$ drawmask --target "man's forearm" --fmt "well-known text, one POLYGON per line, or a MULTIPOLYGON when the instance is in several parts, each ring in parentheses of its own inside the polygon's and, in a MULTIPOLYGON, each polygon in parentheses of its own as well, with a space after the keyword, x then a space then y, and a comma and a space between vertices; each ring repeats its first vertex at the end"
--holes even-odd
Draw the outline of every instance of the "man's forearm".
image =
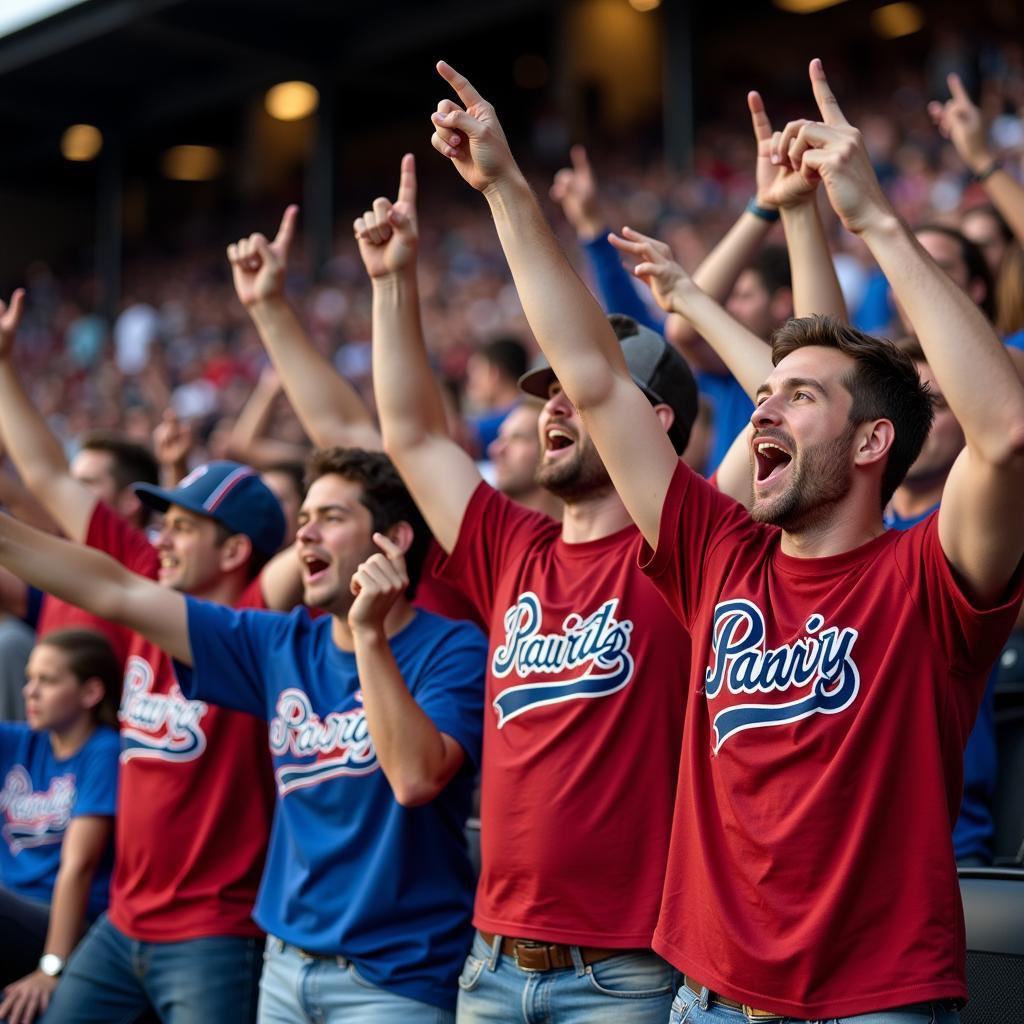
POLYGON ((848 319, 846 307, 816 202, 813 198, 809 201, 781 210, 791 267, 794 315, 800 317, 815 315, 829 315, 845 323, 848 319))
POLYGON ((288 303, 282 297, 255 303, 249 310, 251 317, 280 377, 282 385, 307 433, 317 446, 346 445, 379 448, 379 437, 370 415, 358 393, 341 376, 327 358, 316 349, 288 303))
POLYGON ((418 806, 434 798, 447 783, 458 766, 446 751, 445 741, 440 732, 412 696, 402 676, 382 629, 360 629, 353 632, 357 666, 367 723, 377 756, 398 802, 405 806, 418 806))
POLYGON ((425 435, 448 436, 446 416, 439 388, 427 355, 421 324, 418 286, 415 267, 411 267, 397 273, 373 280, 373 372, 377 405, 385 447, 390 450, 411 447, 425 435))
POLYGON ((567 261, 524 178, 516 174, 485 190, 500 240, 530 326, 568 396, 581 408, 596 405, 608 395, 612 371, 628 378, 625 362, 613 331, 598 303, 567 261))
POLYGON ((969 447, 995 463, 1008 455, 1009 447, 1019 444, 1024 391, 1006 351, 987 320, 975 304, 927 254, 894 213, 878 220, 861 235, 889 282, 915 332, 945 398, 963 429, 969 447))

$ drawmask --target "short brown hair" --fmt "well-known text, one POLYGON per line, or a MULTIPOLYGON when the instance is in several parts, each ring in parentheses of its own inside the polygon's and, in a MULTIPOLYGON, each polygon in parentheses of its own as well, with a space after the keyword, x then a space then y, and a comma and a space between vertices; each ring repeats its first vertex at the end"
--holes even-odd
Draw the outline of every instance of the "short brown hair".
POLYGON ((104 687, 104 696, 93 710, 94 721, 118 729, 118 711, 121 697, 123 669, 106 638, 94 630, 69 628, 53 631, 40 638, 36 646, 49 646, 61 651, 67 659, 68 669, 81 684, 94 677, 99 679, 104 687))
POLYGON ((877 419, 886 419, 893 423, 895 435, 882 477, 881 506, 885 507, 921 450, 930 430, 934 413, 932 396, 920 377, 912 358, 891 341, 872 337, 829 316, 813 316, 792 319, 776 331, 772 340, 772 361, 775 366, 786 356, 801 347, 818 346, 837 349, 854 360, 855 366, 841 381, 853 399, 849 415, 850 422, 855 424, 877 419))
POLYGON ((307 490, 317 479, 327 475, 337 475, 362 486, 361 503, 370 511, 374 531, 383 533, 399 522, 407 522, 413 530, 413 541, 405 556, 406 568, 410 583, 405 594, 411 599, 415 596, 427 550, 432 538, 426 523, 390 459, 382 453, 355 448, 333 447, 315 450, 307 461, 305 485, 307 490))
POLYGON ((159 486, 159 468, 155 457, 148 448, 114 432, 102 431, 95 431, 86 435, 81 442, 80 449, 104 452, 112 455, 112 467, 111 472, 119 493, 138 481, 159 486))

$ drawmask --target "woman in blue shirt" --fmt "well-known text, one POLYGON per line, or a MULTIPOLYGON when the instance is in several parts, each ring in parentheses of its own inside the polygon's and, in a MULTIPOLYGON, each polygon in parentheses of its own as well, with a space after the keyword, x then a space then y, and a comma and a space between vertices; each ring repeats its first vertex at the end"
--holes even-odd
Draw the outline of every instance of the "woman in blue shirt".
POLYGON ((0 999, 0 1019, 11 1024, 27 1024, 45 1010, 68 957, 86 927, 106 907, 112 863, 112 841, 119 749, 116 713, 121 684, 121 668, 107 641, 97 633, 78 628, 52 632, 34 648, 28 663, 24 691, 27 723, 0 723, 0 983, 6 986, 0 999))

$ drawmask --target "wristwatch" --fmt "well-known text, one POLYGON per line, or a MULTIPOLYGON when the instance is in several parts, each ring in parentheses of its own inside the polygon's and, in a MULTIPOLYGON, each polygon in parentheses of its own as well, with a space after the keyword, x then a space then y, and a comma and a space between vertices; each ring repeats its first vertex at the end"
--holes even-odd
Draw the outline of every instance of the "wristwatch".
POLYGON ((66 964, 66 960, 57 954, 49 953, 45 953, 40 959, 38 963, 38 969, 46 976, 55 978, 61 976, 66 964))

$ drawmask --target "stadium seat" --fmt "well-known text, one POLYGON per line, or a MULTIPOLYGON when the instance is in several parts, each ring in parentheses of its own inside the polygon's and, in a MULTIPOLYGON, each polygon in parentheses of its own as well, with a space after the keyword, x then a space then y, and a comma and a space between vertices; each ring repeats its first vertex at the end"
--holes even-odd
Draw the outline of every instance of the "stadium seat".
MULTIPOLYGON (((998 759, 998 781, 993 802, 993 814, 995 829, 993 850, 997 865, 1024 865, 1024 754, 1024 704, 998 708, 995 718, 998 759)), ((1019 1018, 1024 1022, 1024 1008, 1019 1018)))
POLYGON ((967 976, 969 1003, 962 1013, 962 1024, 1007 1024, 1024 1020, 1024 869, 1006 868, 961 868, 959 872, 967 935, 967 976))

